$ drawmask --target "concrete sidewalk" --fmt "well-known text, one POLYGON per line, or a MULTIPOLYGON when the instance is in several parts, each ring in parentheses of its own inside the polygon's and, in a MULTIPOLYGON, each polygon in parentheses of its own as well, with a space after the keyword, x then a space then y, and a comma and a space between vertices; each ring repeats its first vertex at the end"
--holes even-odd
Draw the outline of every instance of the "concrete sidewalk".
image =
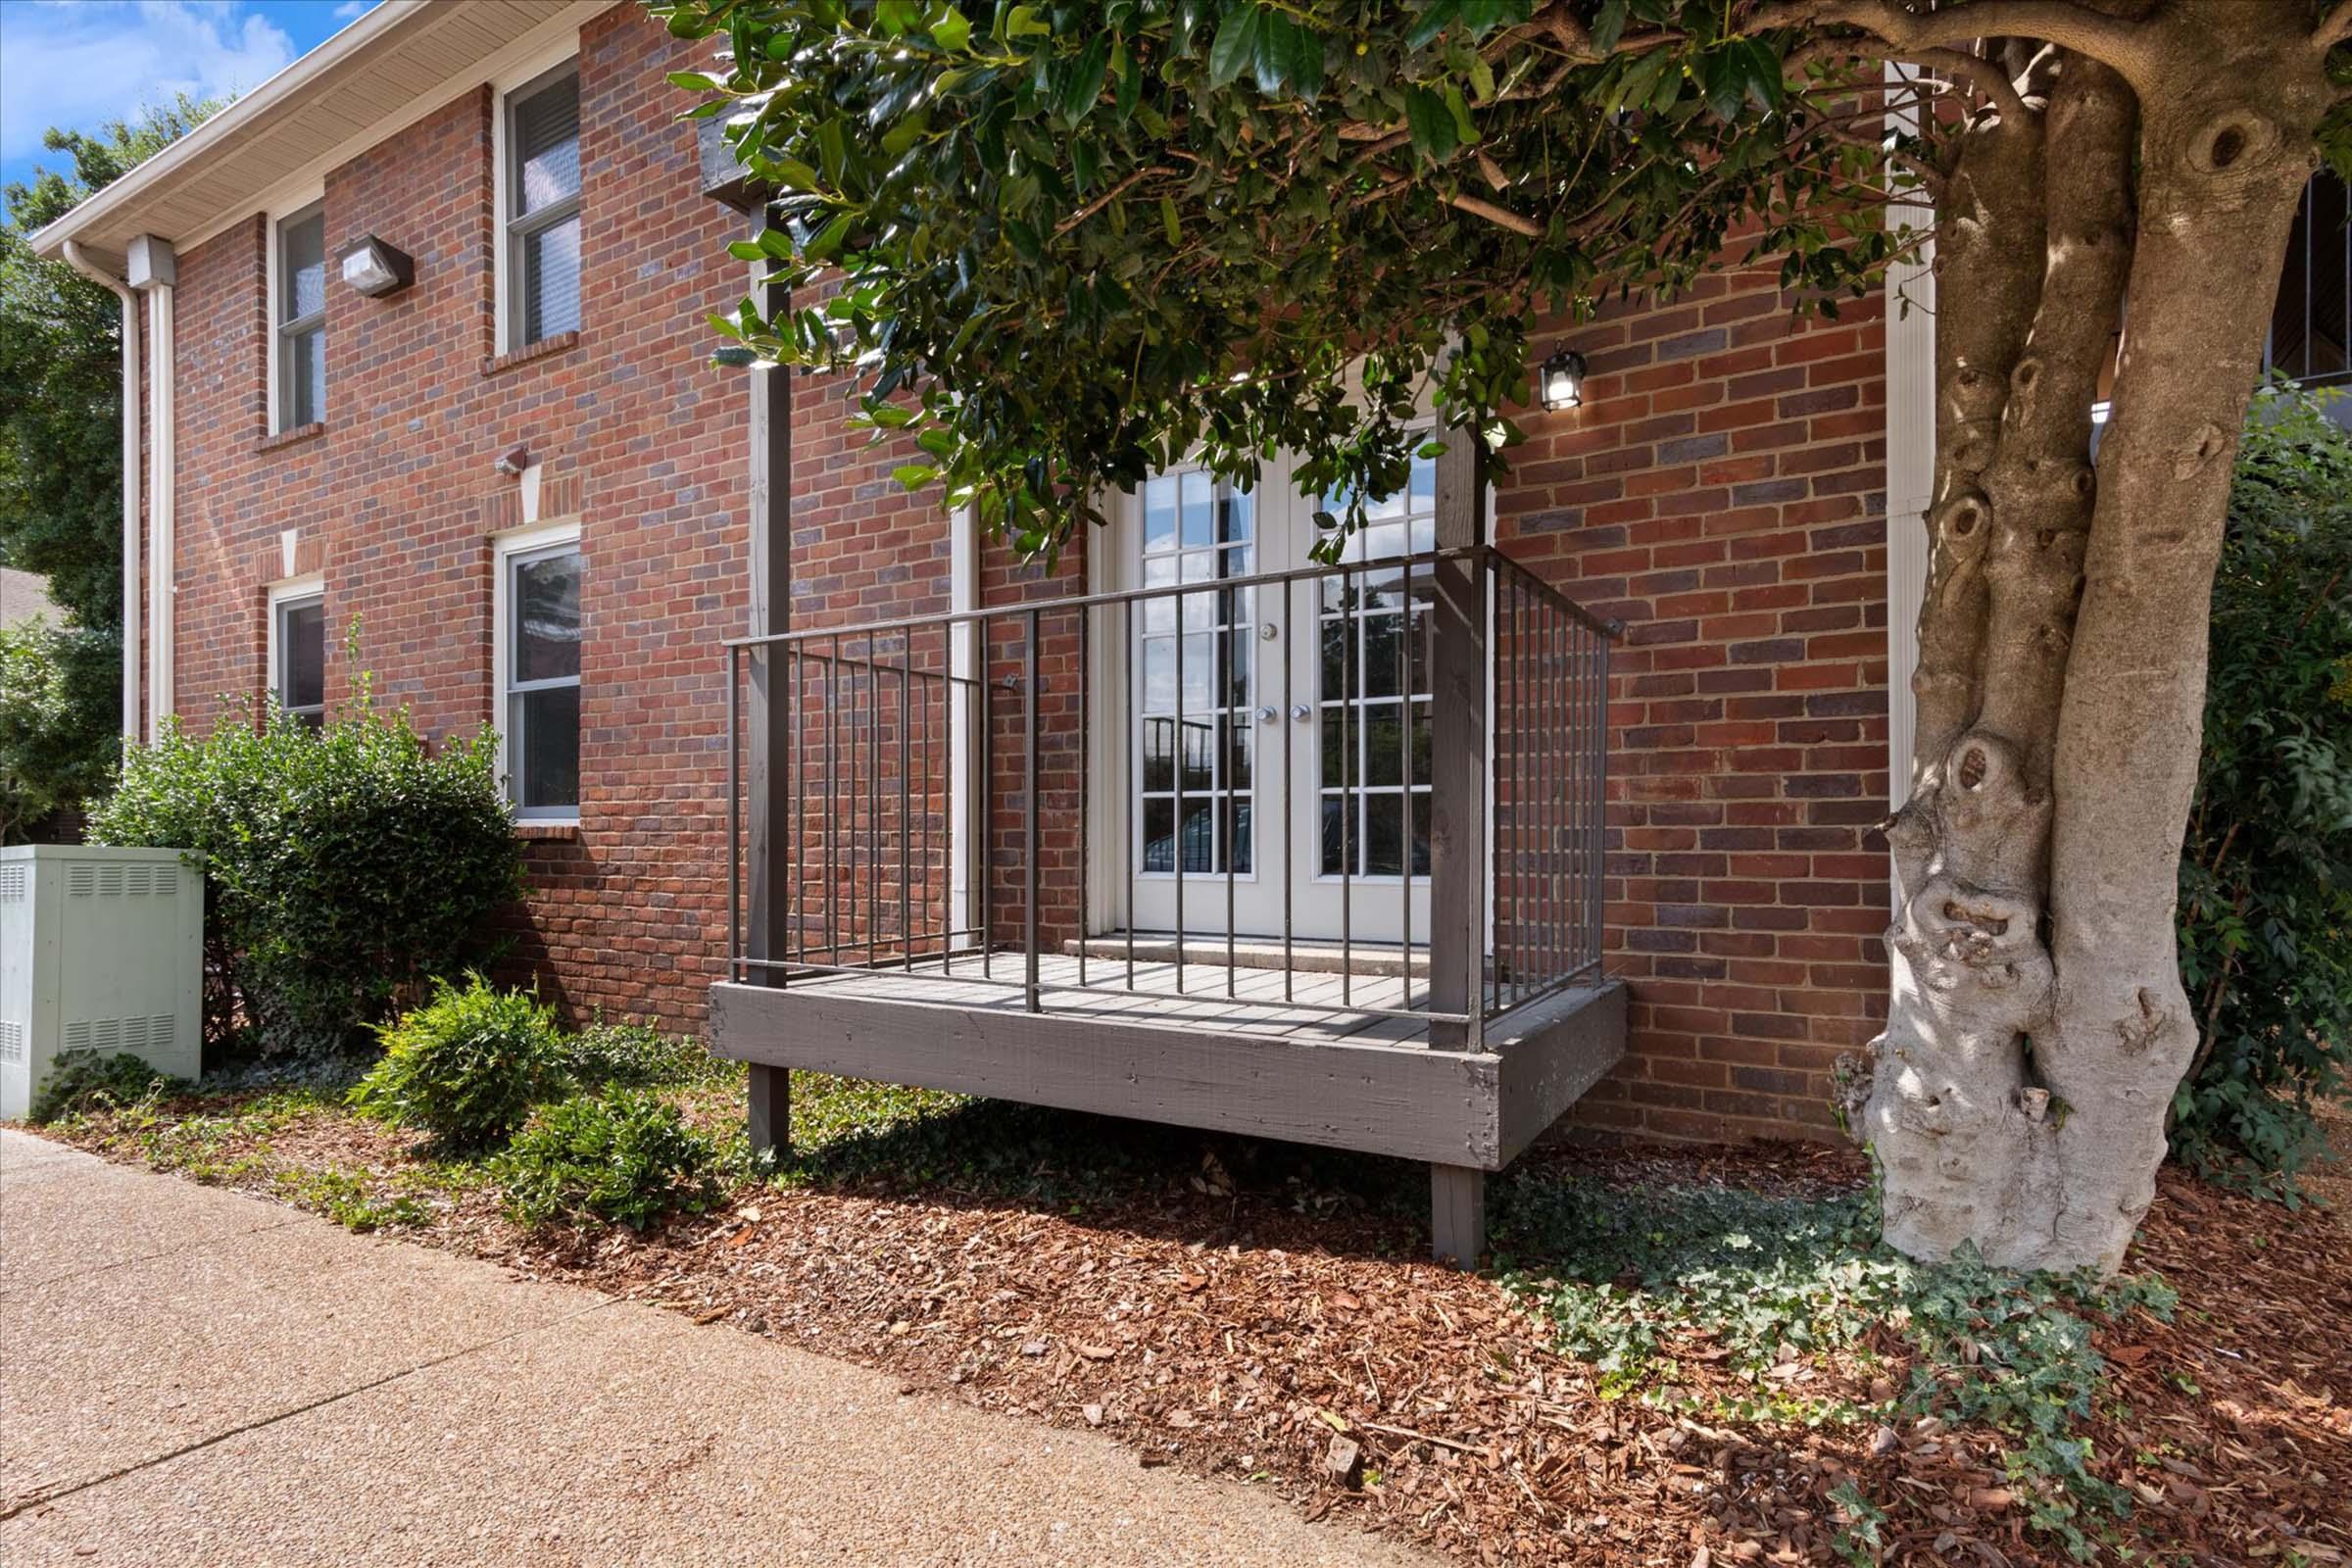
POLYGON ((360 1237, 286 1207, 104 1162, 13 1130, 0 1130, 0 1560, 10 1564, 583 1564, 811 1563, 842 1564, 1407 1564, 1426 1560, 1360 1533, 1308 1525, 1270 1493, 1148 1469, 1113 1443, 898 1394, 894 1379, 582 1289, 516 1282, 493 1265, 396 1241, 360 1237))

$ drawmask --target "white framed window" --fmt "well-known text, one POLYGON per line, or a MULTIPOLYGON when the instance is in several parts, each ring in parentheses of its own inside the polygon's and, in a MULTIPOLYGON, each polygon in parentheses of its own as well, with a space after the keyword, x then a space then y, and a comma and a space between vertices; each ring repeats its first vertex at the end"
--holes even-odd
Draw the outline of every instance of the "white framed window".
POLYGON ((498 539, 495 607, 497 722, 507 786, 518 820, 577 821, 579 808, 583 559, 577 522, 527 529, 498 539))
POLYGON ((270 695, 281 708, 314 729, 324 726, 326 635, 322 580, 313 577, 273 586, 268 596, 268 664, 270 695))
POLYGON ((579 327, 580 322, 581 170, 579 135, 579 78, 576 61, 567 61, 511 90, 503 99, 500 120, 501 281, 502 348, 509 353, 579 327))
POLYGON ((273 226, 271 259, 273 345, 273 433, 323 420, 325 401, 325 290, 326 278, 323 206, 316 204, 278 220, 273 226))

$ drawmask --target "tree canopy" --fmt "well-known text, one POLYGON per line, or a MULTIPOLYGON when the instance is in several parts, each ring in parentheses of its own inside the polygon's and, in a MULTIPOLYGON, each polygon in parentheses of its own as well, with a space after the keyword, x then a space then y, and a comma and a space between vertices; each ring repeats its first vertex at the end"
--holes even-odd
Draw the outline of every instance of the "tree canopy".
MULTIPOLYGON (((1888 0, 1440 0, 1421 6, 1351 0, 1086 0, 962 8, 944 0, 652 0, 676 33, 725 36, 729 52, 710 72, 672 78, 709 98, 741 161, 775 191, 784 226, 740 254, 768 257, 796 296, 790 318, 764 321, 750 307, 715 324, 737 340, 736 357, 859 371, 867 422, 911 431, 927 455, 900 477, 931 482, 1034 552, 1087 516, 1098 485, 1129 485, 1189 450, 1235 478, 1278 446, 1300 454, 1302 484, 1324 493, 1384 494, 1400 480, 1420 391, 1504 447, 1528 385, 1530 330, 1543 316, 1579 317, 1629 291, 1670 294, 1724 262, 1776 261, 1796 308, 1827 310, 1867 287, 1912 236, 1881 221, 1890 199, 1933 200, 1964 118, 1925 102, 1944 87, 2013 102, 2009 75, 1957 46, 2001 26, 2098 36, 2121 25, 2071 0, 1990 0, 1916 14, 1888 0), (1909 61, 1920 85, 1891 95, 1918 132, 1886 134, 1881 60, 1909 61)), ((2351 168, 2341 105, 2327 139, 2351 168)))
POLYGON ((45 575, 51 599, 67 612, 64 624, 27 631, 10 642, 0 696, 0 767, 13 817, 21 819, 80 799, 104 785, 116 760, 122 623, 121 308, 114 294, 60 262, 43 261, 31 252, 29 235, 195 126, 220 106, 184 97, 90 133, 50 129, 43 144, 71 160, 70 170, 39 168, 28 183, 11 182, 0 195, 6 211, 0 225, 0 563, 45 575))

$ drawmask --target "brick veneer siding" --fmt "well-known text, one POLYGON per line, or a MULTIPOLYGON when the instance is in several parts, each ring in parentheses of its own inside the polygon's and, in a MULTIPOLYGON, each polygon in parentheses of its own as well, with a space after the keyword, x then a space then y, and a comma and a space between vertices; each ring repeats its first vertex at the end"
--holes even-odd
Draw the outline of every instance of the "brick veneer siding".
POLYGON ((1835 1058, 1870 1039, 1885 1014, 1887 868, 1877 825, 1887 812, 1884 318, 1880 299, 1847 304, 1838 320, 1795 320, 1769 273, 1710 276, 1671 307, 1620 310, 1557 335, 1586 354, 1592 373, 1582 409, 1524 420, 1532 438, 1497 492, 1497 542, 1571 594, 1628 626, 1613 659, 1605 883, 1608 967, 1631 982, 1630 1059, 1578 1107, 1586 1123, 1667 1137, 1828 1135, 1835 1058))
MULTIPOLYGON (((516 485, 492 461, 521 444, 544 466, 542 516, 578 515, 585 554, 581 821, 577 833, 526 843, 533 894, 511 920, 515 964, 564 1008, 698 1028, 725 948, 725 697, 718 640, 745 627, 747 399, 740 374, 710 368, 705 312, 733 308, 748 273, 723 254, 744 220, 698 194, 695 139, 662 76, 692 54, 626 4, 582 28, 583 320, 576 342, 510 364, 495 358, 491 92, 472 90, 325 176, 328 248, 375 232, 416 258, 416 286, 375 303, 329 286, 327 410, 317 432, 273 440, 267 431, 266 221, 244 220, 180 254, 176 707, 197 727, 224 720, 266 685, 266 584, 285 576, 280 530, 299 529, 295 572, 323 574, 330 633, 329 701, 345 699, 360 668, 436 737, 467 732, 491 718, 493 532, 521 522, 516 485), (339 648, 356 621, 357 662, 339 648)), ((1594 369, 1583 410, 1525 417, 1533 438, 1497 488, 1497 541, 1555 583, 1629 624, 1615 662, 1606 896, 1609 962, 1635 989, 1632 1059, 1585 1102, 1588 1122, 1665 1137, 1826 1132, 1831 1063, 1874 1030, 1884 987, 1886 705, 1881 311, 1871 300, 1833 322, 1793 323, 1770 276, 1710 278, 1673 307, 1616 312, 1563 333, 1594 369)), ((844 429, 845 387, 820 377, 794 380, 793 625, 808 629, 949 610, 952 532, 932 494, 907 496, 889 475, 908 448, 844 429)), ((1041 927, 1051 943, 1078 929, 1080 770, 1076 615, 1041 615, 1041 927)), ((989 644, 994 759, 984 846, 994 932, 1015 938, 1021 926, 1024 616, 1000 620, 989 644)), ((1027 605, 1080 591, 1093 539, 1080 538, 1050 576, 985 546, 976 586, 986 606, 1027 605)), ((938 863, 925 891, 944 895, 948 805, 916 781, 912 791, 938 863)), ((896 929, 894 879, 869 918, 876 932, 896 929)), ((945 644, 918 640, 918 666, 943 667, 945 644)))

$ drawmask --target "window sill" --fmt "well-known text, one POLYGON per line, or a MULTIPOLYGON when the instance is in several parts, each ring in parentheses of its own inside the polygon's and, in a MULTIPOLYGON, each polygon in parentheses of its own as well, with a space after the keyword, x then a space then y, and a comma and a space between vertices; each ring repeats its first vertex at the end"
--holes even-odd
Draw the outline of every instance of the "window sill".
POLYGON ((579 342, 579 332, 575 329, 548 337, 525 347, 485 360, 482 364, 482 374, 487 378, 526 364, 564 353, 576 348, 579 342))
POLYGON ((580 824, 576 821, 522 820, 513 823, 513 837, 522 841, 545 842, 574 842, 580 838, 580 824))
POLYGON ((257 454, 267 454, 321 436, 327 428, 324 422, 315 421, 295 426, 266 437, 257 443, 255 450, 257 454))

